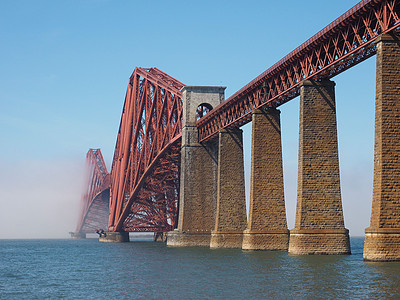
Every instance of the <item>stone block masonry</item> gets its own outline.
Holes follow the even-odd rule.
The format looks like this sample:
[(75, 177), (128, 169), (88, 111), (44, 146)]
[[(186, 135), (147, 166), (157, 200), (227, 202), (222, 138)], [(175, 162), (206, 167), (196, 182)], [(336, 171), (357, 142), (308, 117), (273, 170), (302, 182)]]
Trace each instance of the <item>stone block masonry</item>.
[(287, 228), (287, 224), (285, 207), (283, 175), (281, 138), (280, 111), (276, 109), (269, 109), (265, 110), (255, 110), (252, 115), (252, 144), (251, 167), (249, 222), (243, 236), (243, 241), (242, 248), (250, 250), (287, 250), (289, 241), (289, 232)]
[(290, 232), (289, 253), (294, 254), (350, 254), (350, 247), (348, 231), (344, 226), (344, 222), (341, 199), (338, 152), (336, 120), (336, 109), (335, 105), (334, 82), (326, 80), (321, 82), (305, 81), (300, 86), (300, 121), (298, 181), (298, 191), (295, 228)]
[(217, 202), (215, 226), (211, 236), (210, 248), (242, 248), (242, 243), (243, 231), (246, 225), (246, 206), (245, 195), (244, 172), (243, 149), (243, 138), (242, 130), (238, 129), (222, 129), (219, 133), (218, 176), (217, 177)]
[(130, 241), (129, 236), (129, 232), (104, 232), (99, 238), (99, 242), (108, 242), (115, 243), (128, 242)]
[(375, 145), (373, 195), (370, 227), (365, 230), (364, 255), (364, 260), (375, 261), (400, 261), (400, 255), (400, 42), (398, 37), (389, 35), (383, 35), (378, 38), (377, 43), (376, 90), (375, 119)]
[(183, 97), (182, 141), (181, 156), (180, 195), (179, 209), (178, 228), (174, 231), (167, 234), (167, 246), (204, 246), (209, 247), (210, 243), (211, 232), (214, 228), (216, 207), (217, 189), (218, 142), (202, 144), (198, 143), (198, 131), (195, 125), (196, 119), (196, 111), (199, 105), (207, 104), (214, 108), (224, 100), (224, 87), (209, 87), (187, 86), (182, 89)]

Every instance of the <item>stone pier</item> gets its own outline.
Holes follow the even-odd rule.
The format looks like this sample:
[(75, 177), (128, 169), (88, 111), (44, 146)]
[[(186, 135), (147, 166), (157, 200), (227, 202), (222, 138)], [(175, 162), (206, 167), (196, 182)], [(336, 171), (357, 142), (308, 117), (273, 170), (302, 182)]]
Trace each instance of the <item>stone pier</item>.
[(217, 179), (217, 201), (215, 227), (211, 235), (210, 248), (242, 248), (242, 243), (243, 231), (246, 225), (246, 210), (245, 193), (244, 172), (243, 149), (243, 133), (241, 129), (222, 129), (219, 133), (218, 174)]
[(282, 158), (281, 134), (280, 119), (280, 111), (276, 109), (268, 109), (266, 110), (255, 110), (252, 115), (252, 143), (251, 166), (250, 199), (249, 219), (248, 224), (243, 236), (243, 241), (242, 248), (250, 250), (287, 250), (289, 241), (289, 232), (287, 228), (287, 223), (285, 207)]
[(341, 197), (338, 152), (334, 82), (326, 80), (321, 82), (305, 81), (300, 86), (300, 107), (298, 185), (298, 191), (295, 227), (290, 233), (289, 253), (294, 254), (350, 254), (350, 247), (348, 230), (344, 226)]
[(166, 242), (167, 240), (167, 232), (154, 232), (154, 234), (153, 238), (154, 242)]
[(117, 243), (124, 242), (128, 242), (130, 241), (129, 236), (129, 232), (125, 232), (125, 231), (123, 232), (105, 232), (101, 234), (99, 238), (99, 242), (112, 242)]
[(206, 105), (210, 108), (214, 108), (224, 100), (224, 93), (225, 87), (187, 86), (182, 89), (183, 101), (181, 162), (180, 195), (179, 209), (178, 228), (172, 232), (168, 232), (167, 241), (167, 246), (204, 246), (209, 247), (210, 243), (211, 232), (214, 228), (216, 207), (217, 183), (218, 147), (217, 142), (202, 144), (198, 143), (198, 131), (195, 125), (197, 116), (196, 112), (199, 106)]
[(80, 232), (69, 232), (71, 236), (72, 239), (86, 239), (86, 233)]
[(400, 255), (400, 42), (397, 36), (383, 35), (377, 39), (376, 101), (375, 112), (375, 144), (374, 167), (373, 195), (370, 227), (365, 230), (364, 255), (364, 260), (371, 261), (400, 261)]

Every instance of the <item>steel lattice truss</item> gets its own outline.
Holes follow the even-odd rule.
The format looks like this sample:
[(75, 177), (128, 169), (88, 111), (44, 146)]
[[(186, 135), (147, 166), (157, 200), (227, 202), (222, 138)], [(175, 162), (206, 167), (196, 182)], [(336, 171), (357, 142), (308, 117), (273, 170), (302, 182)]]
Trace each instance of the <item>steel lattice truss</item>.
[(179, 194), (179, 180), (182, 115), (182, 95), (180, 89), (185, 85), (156, 68), (136, 68), (129, 80), (112, 166), (111, 193), (109, 223), (109, 231), (152, 231), (157, 232), (168, 231), (176, 229)]
[(375, 41), (379, 35), (397, 31), (400, 26), (400, 0), (363, 0), (355, 6), (271, 67), (201, 119), (196, 124), (199, 130), (199, 141), (204, 141), (215, 138), (221, 128), (238, 127), (251, 121), (251, 112), (256, 108), (276, 107), (298, 96), (300, 83), (305, 80), (314, 80), (329, 79), (351, 67), (374, 55), (376, 51)]
[(103, 229), (108, 227), (109, 202), (110, 188), (110, 175), (108, 172), (100, 149), (90, 149), (86, 156), (86, 173), (87, 189), (83, 194), (82, 199), (81, 216), (77, 227), (76, 232), (87, 233), (94, 233), (98, 229)]

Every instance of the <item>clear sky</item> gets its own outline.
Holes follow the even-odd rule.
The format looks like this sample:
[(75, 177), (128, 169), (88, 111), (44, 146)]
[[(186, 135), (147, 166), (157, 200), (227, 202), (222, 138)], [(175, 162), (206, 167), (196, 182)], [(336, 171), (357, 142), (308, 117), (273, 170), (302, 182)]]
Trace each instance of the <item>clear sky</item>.
[[(101, 148), (109, 168), (111, 163), (128, 79), (136, 66), (159, 68), (187, 85), (209, 85), (226, 86), (226, 98), (231, 95), (358, 2), (354, 0), (262, 1), (219, 1), (215, 0), (193, 1), (77, 0), (0, 0), (0, 238), (46, 238), (67, 237), (77, 224), (82, 185), (85, 154), (89, 148)], [(342, 195), (346, 225), (352, 235), (362, 235), (369, 223), (372, 195), (374, 129), (375, 57), (335, 77)], [(293, 228), (296, 202), (298, 139), (299, 97), (281, 107), (286, 206), (289, 228)], [(251, 128), (250, 123), (244, 127), (246, 175), (249, 175)]]

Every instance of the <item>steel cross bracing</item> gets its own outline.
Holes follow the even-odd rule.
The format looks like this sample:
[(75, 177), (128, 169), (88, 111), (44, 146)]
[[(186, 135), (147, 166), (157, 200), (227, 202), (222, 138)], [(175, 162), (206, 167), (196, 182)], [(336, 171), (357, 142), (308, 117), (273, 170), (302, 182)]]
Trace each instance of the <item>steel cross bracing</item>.
[(177, 224), (179, 189), (180, 148), (181, 143), (182, 111), (182, 95), (180, 89), (185, 85), (156, 68), (136, 68), (130, 78), (126, 94), (124, 106), (113, 159), (112, 170), (109, 224), (109, 231), (150, 231), (159, 232), (173, 230)]
[(109, 199), (110, 189), (110, 175), (108, 172), (100, 149), (90, 149), (86, 156), (86, 183), (87, 188), (82, 197), (81, 217), (80, 217), (76, 232), (85, 233), (95, 233), (97, 229), (102, 229), (107, 228), (108, 224)]
[(199, 138), (202, 142), (216, 137), (220, 129), (240, 126), (251, 121), (251, 112), (255, 109), (273, 107), (277, 107), (299, 95), (299, 84), (305, 80), (316, 80), (329, 79), (372, 56), (376, 53), (375, 41), (379, 35), (397, 31), (400, 26), (400, 0), (366, 0), (362, 1), (268, 69), (195, 123), (199, 130)]

